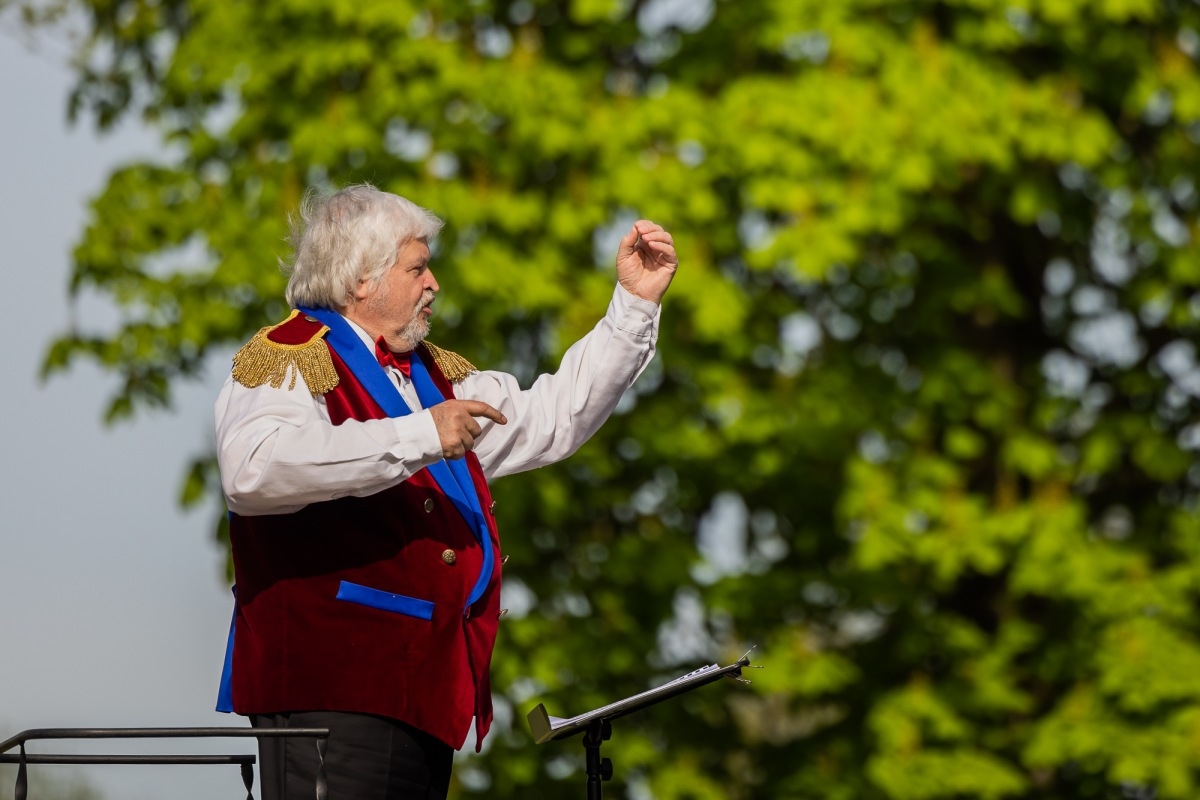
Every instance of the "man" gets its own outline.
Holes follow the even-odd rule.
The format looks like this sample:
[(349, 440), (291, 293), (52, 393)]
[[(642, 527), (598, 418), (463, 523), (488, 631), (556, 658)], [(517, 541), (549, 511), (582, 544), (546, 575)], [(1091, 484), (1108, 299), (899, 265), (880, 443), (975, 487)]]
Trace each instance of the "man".
[[(502, 555), (487, 480), (553, 463), (568, 456), (595, 432), (654, 355), (660, 302), (678, 266), (672, 238), (661, 226), (639, 220), (618, 244), (616, 289), (604, 319), (566, 353), (558, 371), (523, 391), (511, 374), (478, 371), (464, 359), (424, 342), (439, 286), (430, 267), (429, 241), (441, 230), (438, 218), (404, 199), (362, 184), (325, 197), (309, 194), (293, 231), (294, 257), (286, 295), (294, 311), (286, 321), (260, 331), (239, 353), (215, 406), (219, 469), (228, 506), (238, 596), (219, 708), (249, 715), (255, 727), (327, 727), (332, 730), (324, 760), (330, 798), (445, 798), (454, 750), (463, 746), (474, 718), (477, 750), (491, 723), (490, 659), (498, 625)], [(260, 742), (263, 799), (312, 798), (318, 756), (311, 739), (263, 738)]]

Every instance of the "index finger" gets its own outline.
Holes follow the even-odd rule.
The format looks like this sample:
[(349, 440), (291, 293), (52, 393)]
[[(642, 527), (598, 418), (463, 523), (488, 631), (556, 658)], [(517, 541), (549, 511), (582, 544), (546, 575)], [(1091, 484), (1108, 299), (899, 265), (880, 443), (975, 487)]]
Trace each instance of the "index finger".
[(507, 424), (506, 416), (497, 409), (481, 401), (465, 400), (460, 401), (467, 412), (474, 417), (483, 417), (491, 420), (499, 424)]

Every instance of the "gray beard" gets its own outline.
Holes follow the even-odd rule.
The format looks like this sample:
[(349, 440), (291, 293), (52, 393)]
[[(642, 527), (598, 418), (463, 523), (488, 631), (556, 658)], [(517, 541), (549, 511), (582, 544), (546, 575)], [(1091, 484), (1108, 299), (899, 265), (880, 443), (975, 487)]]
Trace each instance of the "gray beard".
[(430, 328), (430, 324), (428, 320), (421, 317), (420, 310), (423, 306), (418, 308), (415, 316), (405, 327), (401, 332), (401, 336), (407, 345), (409, 350), (414, 349), (425, 339), (429, 332)]
[[(405, 349), (397, 352), (407, 352), (417, 347), (428, 335), (430, 327), (430, 321), (421, 315), (421, 310), (431, 304), (436, 296), (432, 291), (426, 291), (416, 306), (410, 319), (400, 333), (401, 343)], [(388, 294), (384, 292), (377, 295), (370, 301), (371, 307), (381, 314), (385, 313), (388, 302)]]
[(421, 311), (431, 303), (435, 296), (432, 292), (427, 292), (414, 310), (414, 314), (401, 332), (401, 336), (407, 345), (409, 350), (415, 349), (426, 337), (430, 330), (430, 320), (422, 316)]

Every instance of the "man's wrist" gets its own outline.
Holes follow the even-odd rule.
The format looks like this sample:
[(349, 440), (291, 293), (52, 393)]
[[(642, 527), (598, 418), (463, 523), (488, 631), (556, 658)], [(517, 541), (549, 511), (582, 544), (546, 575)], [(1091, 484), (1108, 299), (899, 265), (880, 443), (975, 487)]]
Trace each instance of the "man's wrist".
[(619, 281), (614, 292), (610, 312), (614, 325), (619, 329), (637, 336), (656, 336), (658, 320), (661, 309), (660, 305), (631, 293)]
[(654, 301), (637, 294), (626, 288), (621, 282), (616, 283), (616, 295), (626, 302), (625, 309), (635, 307), (641, 310), (652, 312), (657, 311), (660, 307), (660, 303)]
[(392, 451), (397, 457), (409, 462), (416, 461), (422, 468), (442, 459), (443, 450), (436, 424), (429, 410), (423, 409), (412, 414), (392, 419), (397, 436), (397, 445)]

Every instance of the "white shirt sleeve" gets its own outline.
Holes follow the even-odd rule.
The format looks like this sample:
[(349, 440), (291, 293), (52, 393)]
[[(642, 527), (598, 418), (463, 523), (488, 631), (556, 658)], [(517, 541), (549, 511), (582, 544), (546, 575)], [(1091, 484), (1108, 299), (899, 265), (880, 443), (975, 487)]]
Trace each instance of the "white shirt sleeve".
[[(429, 411), (418, 411), (405, 417), (331, 424), (323, 397), (311, 395), (299, 374), (294, 388), (247, 387), (227, 378), (215, 405), (217, 453), (222, 485), (230, 510), (242, 515), (288, 514), (309, 504), (349, 496), (367, 496), (397, 484), (442, 457), (440, 439)], [(570, 455), (597, 430), (654, 355), (659, 309), (656, 304), (636, 298), (618, 286), (606, 315), (591, 332), (568, 350), (556, 374), (540, 376), (529, 390), (522, 391), (513, 376), (498, 372), (475, 373), (454, 386), (457, 398), (482, 400), (500, 409), (509, 421), (505, 426), (480, 418), (483, 431), (474, 448), (489, 478), (543, 466)], [(388, 370), (411, 407), (416, 393), (397, 371)]]
[(528, 390), (521, 390), (514, 376), (492, 370), (473, 374), (454, 386), (458, 398), (482, 400), (499, 409), (509, 421), (501, 426), (485, 418), (478, 418), (483, 431), (473, 447), (488, 479), (538, 468), (568, 457), (592, 436), (613, 411), (622, 396), (644, 370), (655, 353), (660, 311), (658, 304), (633, 296), (618, 284), (606, 315), (592, 331), (569, 348), (555, 373), (540, 376)]
[(331, 423), (322, 397), (312, 397), (301, 375), (293, 389), (264, 385), (249, 389), (228, 377), (215, 405), (217, 454), (223, 490), (230, 509), (241, 515), (281, 514), (296, 511), (311, 503), (344, 497), (370, 495), (403, 481), (422, 468), (441, 459), (440, 437), (428, 411), (420, 411), (404, 417), (365, 421), (348, 421), (336, 426)]

